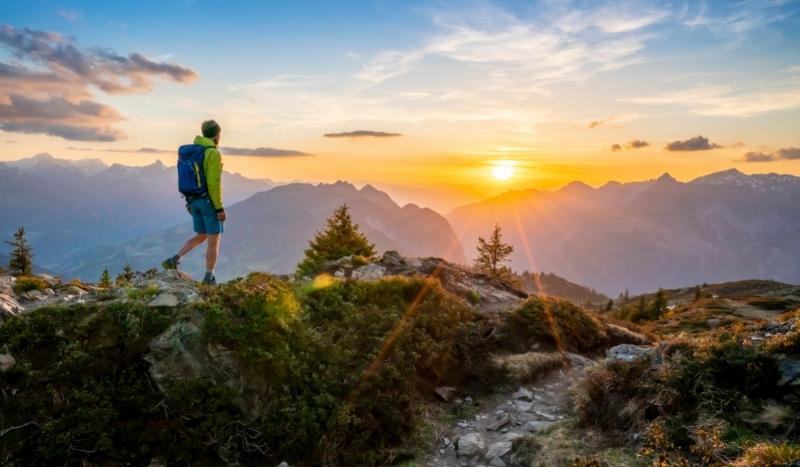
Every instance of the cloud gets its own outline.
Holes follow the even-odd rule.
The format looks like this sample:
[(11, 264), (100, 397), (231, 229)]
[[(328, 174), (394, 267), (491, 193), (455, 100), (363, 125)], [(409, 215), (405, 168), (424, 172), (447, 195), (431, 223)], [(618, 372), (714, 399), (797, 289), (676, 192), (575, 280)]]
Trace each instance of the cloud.
[(748, 152), (743, 156), (743, 161), (748, 162), (764, 162), (777, 160), (775, 155), (761, 152)]
[(789, 148), (783, 148), (771, 153), (757, 152), (747, 152), (743, 157), (742, 161), (747, 162), (766, 162), (782, 160), (800, 160), (800, 148), (791, 147)]
[(221, 150), (224, 155), (239, 156), (270, 157), (288, 157), (309, 156), (310, 154), (294, 150), (279, 149), (264, 147), (248, 148), (234, 147), (221, 147)]
[(650, 143), (646, 141), (636, 139), (628, 142), (626, 145), (629, 149), (637, 149), (646, 147), (650, 145)]
[(110, 125), (122, 119), (115, 109), (90, 100), (72, 102), (60, 97), (52, 97), (40, 100), (16, 94), (7, 95), (8, 103), (0, 103), (0, 129), (11, 132), (30, 133), (40, 133), (72, 140), (85, 141), (116, 141), (124, 135)]
[(593, 129), (602, 125), (607, 121), (605, 120), (597, 120), (590, 122), (587, 127), (590, 129)]
[(708, 138), (699, 135), (682, 141), (678, 140), (667, 144), (664, 149), (668, 151), (696, 151), (716, 149), (722, 147), (718, 145), (710, 142)]
[(6, 49), (14, 59), (13, 63), (0, 61), (0, 127), (6, 131), (44, 134), (80, 141), (117, 141), (125, 135), (111, 126), (124, 118), (114, 109), (95, 101), (93, 93), (94, 88), (110, 94), (144, 93), (151, 90), (155, 78), (159, 77), (186, 84), (198, 77), (194, 71), (179, 64), (157, 61), (135, 52), (123, 56), (108, 48), (83, 49), (78, 46), (74, 38), (65, 37), (57, 33), (5, 25), (0, 28), (0, 46)]
[(622, 146), (619, 144), (615, 144), (617, 143), (613, 144), (612, 143), (611, 150), (613, 152), (618, 152), (622, 150)]
[(70, 22), (74, 22), (78, 20), (81, 16), (81, 12), (74, 10), (65, 9), (61, 9), (56, 12), (57, 15)]
[(780, 149), (775, 153), (780, 159), (795, 160), (800, 159), (800, 148), (790, 147), (792, 148), (786, 148)]
[(324, 137), (331, 138), (378, 138), (399, 137), (403, 135), (399, 133), (393, 133), (380, 131), (364, 130), (357, 130), (355, 131), (332, 133), (328, 133), (324, 134)]
[(663, 105), (684, 107), (693, 113), (706, 116), (726, 116), (742, 118), (756, 116), (769, 112), (790, 109), (800, 107), (800, 88), (788, 81), (778, 82), (772, 86), (755, 89), (735, 89), (726, 85), (715, 85), (703, 84), (689, 88), (665, 92), (659, 94), (627, 99), (623, 101), (646, 105)]

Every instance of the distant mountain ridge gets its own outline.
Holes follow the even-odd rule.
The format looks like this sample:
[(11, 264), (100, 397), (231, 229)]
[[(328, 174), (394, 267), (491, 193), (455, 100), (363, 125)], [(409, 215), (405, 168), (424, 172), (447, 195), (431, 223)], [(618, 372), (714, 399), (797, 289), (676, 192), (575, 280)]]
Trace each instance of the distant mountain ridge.
[[(379, 252), (395, 250), (406, 256), (434, 256), (461, 263), (465, 261), (463, 250), (447, 220), (435, 211), (410, 204), (401, 207), (385, 193), (367, 184), (359, 190), (350, 183), (340, 182), (330, 184), (295, 183), (281, 186), (257, 194), (226, 209), (229, 219), (226, 223), (216, 276), (223, 281), (255, 270), (277, 273), (291, 273), (301, 259), (310, 239), (323, 227), (326, 219), (340, 205), (347, 204), (354, 219)], [(193, 234), (186, 214), (181, 218), (187, 223), (120, 245), (102, 247), (70, 256), (55, 268), (69, 276), (93, 278), (105, 268), (115, 271), (127, 262), (140, 271), (155, 267), (165, 258), (173, 254)], [(203, 246), (183, 260), (182, 268), (196, 275), (203, 271)]]
[[(130, 240), (180, 223), (186, 216), (184, 204), (177, 190), (176, 172), (159, 161), (142, 167), (132, 167), (116, 164), (108, 166), (98, 159), (75, 161), (56, 158), (48, 154), (40, 154), (27, 159), (0, 163), (0, 207), (4, 214), (0, 218), (0, 237), (9, 238), (19, 225), (25, 225), (39, 265), (48, 268), (66, 255), (78, 250)], [(249, 179), (240, 175), (226, 172), (222, 175), (226, 203), (231, 204), (274, 186), (274, 182)]]
[(655, 180), (627, 183), (610, 182), (597, 189), (577, 182), (553, 192), (533, 190), (507, 192), (492, 198), (455, 209), (446, 215), (468, 252), (473, 252), (477, 235), (486, 235), (490, 226), (497, 222), (503, 227), (506, 240), (515, 245), (512, 267), (518, 270), (547, 270), (615, 296), (622, 290), (641, 291), (664, 287), (680, 287), (703, 282), (719, 282), (752, 278), (773, 279), (788, 282), (800, 282), (800, 203), (800, 177), (777, 174), (746, 175), (732, 168), (683, 183), (666, 174)]

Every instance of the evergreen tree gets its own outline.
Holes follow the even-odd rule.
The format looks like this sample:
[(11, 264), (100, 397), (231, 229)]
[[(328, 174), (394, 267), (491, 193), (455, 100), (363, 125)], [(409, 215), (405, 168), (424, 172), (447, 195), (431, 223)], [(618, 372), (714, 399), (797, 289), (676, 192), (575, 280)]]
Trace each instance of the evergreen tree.
[(609, 300), (606, 306), (606, 311), (610, 311), (613, 309), (614, 303), (613, 299), (609, 299)]
[(487, 242), (483, 237), (479, 237), (477, 249), (479, 254), (474, 263), (475, 267), (480, 271), (492, 277), (507, 280), (511, 280), (512, 276), (511, 270), (502, 264), (508, 261), (508, 256), (514, 251), (513, 246), (502, 241), (502, 232), (500, 226), (496, 224), (490, 238)]
[(627, 289), (625, 289), (624, 295), (624, 299), (627, 300), (629, 300), (629, 290)]
[(359, 226), (353, 222), (348, 206), (344, 204), (335, 210), (333, 214), (327, 219), (324, 230), (317, 233), (309, 243), (309, 248), (305, 250), (305, 258), (297, 265), (297, 275), (301, 277), (316, 274), (325, 262), (339, 259), (351, 255), (360, 256), (367, 260), (372, 259), (376, 253), (374, 247), (359, 230)]
[(666, 309), (668, 304), (668, 300), (667, 293), (663, 289), (659, 288), (654, 301), (653, 306), (653, 312), (656, 320), (660, 319), (661, 315)]
[(112, 284), (111, 283), (111, 278), (108, 269), (104, 269), (101, 276), (99, 283), (99, 286), (105, 288), (110, 288)]
[(638, 309), (638, 316), (643, 317), (644, 317), (646, 308), (646, 299), (644, 295), (641, 295), (640, 298)]
[(695, 302), (701, 299), (702, 297), (702, 288), (699, 286), (701, 285), (696, 285), (695, 290), (694, 300)]
[(14, 235), (14, 240), (5, 242), (13, 247), (10, 253), (9, 269), (12, 274), (19, 275), (30, 275), (32, 272), (32, 260), (33, 256), (31, 247), (28, 243), (25, 237), (25, 231), (24, 226), (20, 226)]
[(128, 285), (132, 280), (134, 278), (135, 272), (131, 266), (126, 263), (124, 267), (122, 272), (117, 276), (115, 281), (117, 286)]

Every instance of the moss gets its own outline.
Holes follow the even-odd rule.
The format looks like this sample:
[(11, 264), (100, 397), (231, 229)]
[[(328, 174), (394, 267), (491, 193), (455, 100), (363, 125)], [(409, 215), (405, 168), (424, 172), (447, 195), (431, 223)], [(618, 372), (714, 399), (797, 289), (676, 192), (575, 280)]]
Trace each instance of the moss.
[(148, 301), (158, 295), (160, 291), (159, 286), (152, 285), (146, 288), (136, 288), (128, 289), (126, 294), (129, 299), (135, 300)]

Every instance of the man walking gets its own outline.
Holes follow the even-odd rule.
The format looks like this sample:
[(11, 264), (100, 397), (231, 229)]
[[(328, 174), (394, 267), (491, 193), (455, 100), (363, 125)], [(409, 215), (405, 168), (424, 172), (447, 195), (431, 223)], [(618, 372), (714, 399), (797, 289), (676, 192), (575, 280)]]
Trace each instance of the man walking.
[(223, 206), (221, 181), (222, 167), (221, 156), (217, 147), (220, 141), (221, 129), (217, 121), (209, 120), (201, 124), (202, 136), (196, 136), (193, 144), (181, 146), (178, 151), (178, 180), (179, 190), (186, 200), (186, 206), (193, 219), (193, 228), (196, 235), (187, 241), (176, 255), (162, 262), (164, 269), (177, 269), (183, 256), (207, 240), (206, 261), (206, 272), (202, 283), (212, 285), (216, 284), (214, 270), (217, 259), (220, 240), (226, 215)]

